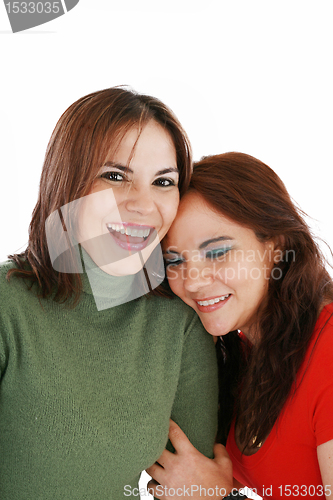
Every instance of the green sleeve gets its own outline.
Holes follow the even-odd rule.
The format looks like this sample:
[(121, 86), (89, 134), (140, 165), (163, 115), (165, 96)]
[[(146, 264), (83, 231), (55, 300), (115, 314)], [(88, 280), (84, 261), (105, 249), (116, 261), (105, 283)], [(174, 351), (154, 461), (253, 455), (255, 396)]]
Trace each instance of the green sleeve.
[(10, 302), (10, 298), (8, 298), (9, 288), (8, 282), (6, 280), (6, 274), (9, 268), (9, 267), (2, 263), (0, 266), (0, 295), (1, 299), (0, 312), (0, 380), (3, 375), (7, 365), (9, 356), (9, 339), (10, 323), (10, 319), (7, 311), (9, 308), (7, 303)]
[(0, 381), (4, 372), (7, 363), (8, 355), (8, 349), (7, 347), (3, 329), (1, 323), (1, 319), (0, 322)]
[(197, 315), (194, 313), (185, 334), (180, 376), (171, 417), (181, 428), (195, 447), (202, 453), (213, 459), (213, 447), (217, 430), (218, 394), (218, 385), (217, 364), (215, 348), (213, 337), (205, 331)]

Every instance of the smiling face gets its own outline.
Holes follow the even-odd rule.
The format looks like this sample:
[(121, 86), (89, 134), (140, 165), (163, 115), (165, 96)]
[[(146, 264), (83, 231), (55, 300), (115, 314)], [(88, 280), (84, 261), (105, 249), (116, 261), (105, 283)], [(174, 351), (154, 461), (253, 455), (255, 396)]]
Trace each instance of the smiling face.
[(115, 155), (107, 160), (100, 170), (89, 194), (81, 200), (77, 239), (100, 268), (109, 274), (118, 276), (137, 273), (168, 230), (175, 217), (179, 202), (178, 173), (175, 147), (169, 133), (154, 120), (150, 120), (144, 127), (139, 137), (137, 128), (131, 129), (124, 137)]
[(253, 335), (258, 309), (266, 297), (269, 280), (274, 264), (280, 257), (280, 249), (272, 240), (260, 242), (253, 231), (215, 212), (198, 194), (190, 192), (182, 199), (176, 219), (163, 243), (164, 255), (169, 283), (173, 292), (196, 311), (207, 331), (213, 335), (218, 336), (239, 329), (253, 341)]

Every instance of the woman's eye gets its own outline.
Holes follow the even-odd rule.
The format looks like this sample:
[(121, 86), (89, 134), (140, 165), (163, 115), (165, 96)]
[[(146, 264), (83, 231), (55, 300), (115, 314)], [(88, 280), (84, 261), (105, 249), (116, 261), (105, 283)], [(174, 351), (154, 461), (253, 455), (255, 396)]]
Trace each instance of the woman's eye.
[(220, 257), (221, 261), (225, 255), (232, 249), (230, 248), (225, 248), (221, 249), (217, 249), (206, 252), (205, 257), (212, 260), (215, 259), (219, 259)]
[(176, 258), (164, 258), (165, 265), (166, 267), (177, 266), (183, 263), (184, 261), (184, 260), (178, 257), (174, 257)]
[(157, 178), (153, 183), (153, 185), (155, 185), (163, 187), (175, 186), (176, 184), (176, 183), (173, 179), (163, 178)]
[(107, 171), (100, 175), (102, 176), (99, 176), (108, 180), (116, 182), (120, 182), (124, 180), (124, 175), (119, 172), (113, 171)]

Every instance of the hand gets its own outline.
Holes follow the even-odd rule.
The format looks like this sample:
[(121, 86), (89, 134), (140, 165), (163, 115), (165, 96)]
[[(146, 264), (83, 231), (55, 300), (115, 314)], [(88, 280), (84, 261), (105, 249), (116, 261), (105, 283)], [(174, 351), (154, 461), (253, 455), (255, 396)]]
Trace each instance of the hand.
[(178, 425), (174, 422), (170, 420), (169, 438), (175, 449), (175, 454), (165, 449), (157, 462), (147, 469), (147, 473), (152, 476), (153, 480), (148, 483), (148, 491), (161, 500), (172, 500), (180, 497), (184, 498), (189, 497), (193, 499), (201, 498), (205, 498), (213, 500), (220, 500), (231, 492), (233, 485), (232, 463), (224, 446), (220, 444), (214, 445), (214, 459), (209, 459), (199, 452), (190, 442)]

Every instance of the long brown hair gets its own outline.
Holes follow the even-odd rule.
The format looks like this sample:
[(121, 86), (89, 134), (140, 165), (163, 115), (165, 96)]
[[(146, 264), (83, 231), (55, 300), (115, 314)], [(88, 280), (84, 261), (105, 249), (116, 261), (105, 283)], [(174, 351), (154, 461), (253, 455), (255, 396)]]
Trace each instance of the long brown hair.
[(220, 390), (221, 398), (219, 439), (224, 442), (232, 415), (226, 406), (233, 400), (240, 440), (244, 446), (255, 447), (267, 437), (277, 419), (288, 396), (293, 389), (297, 372), (303, 360), (312, 335), (317, 318), (324, 301), (333, 300), (333, 282), (325, 267), (326, 261), (318, 245), (314, 240), (301, 212), (293, 203), (281, 179), (265, 164), (249, 155), (234, 152), (204, 158), (194, 166), (190, 189), (196, 191), (217, 212), (242, 225), (253, 230), (260, 241), (266, 241), (275, 237), (284, 237), (284, 254), (269, 282), (267, 302), (260, 312), (259, 321), (260, 339), (247, 354), (246, 361), (242, 355), (244, 351), (237, 331), (219, 338), (217, 345), (221, 378)]
[(119, 87), (115, 87), (92, 93), (81, 98), (70, 106), (63, 114), (56, 125), (48, 145), (41, 176), (38, 200), (33, 212), (29, 230), (29, 240), (27, 248), (23, 253), (8, 256), (18, 265), (8, 272), (8, 278), (12, 275), (29, 279), (31, 283), (38, 282), (41, 297), (47, 297), (56, 289), (55, 300), (64, 301), (73, 296), (75, 304), (79, 297), (81, 288), (81, 279), (78, 273), (61, 273), (53, 269), (48, 250), (45, 223), (48, 216), (65, 205), (88, 194), (96, 177), (97, 172), (111, 153), (116, 151), (124, 135), (133, 127), (138, 127), (138, 135), (149, 120), (153, 119), (169, 133), (176, 149), (177, 164), (179, 171), (179, 190), (181, 196), (186, 191), (192, 171), (190, 143), (185, 132), (172, 111), (156, 98)]

